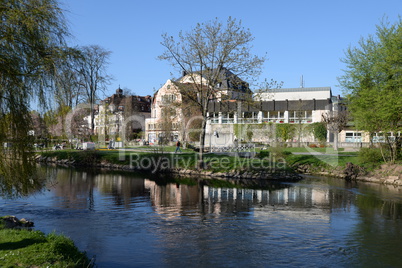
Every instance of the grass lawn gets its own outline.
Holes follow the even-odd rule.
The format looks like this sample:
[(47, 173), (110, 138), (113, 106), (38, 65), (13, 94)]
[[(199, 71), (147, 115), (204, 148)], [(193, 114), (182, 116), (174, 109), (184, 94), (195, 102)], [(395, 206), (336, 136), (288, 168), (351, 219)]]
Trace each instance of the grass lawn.
[[(198, 153), (191, 150), (185, 150), (181, 153), (177, 154), (173, 153), (176, 147), (167, 147), (163, 153), (159, 151), (154, 152), (150, 152), (127, 150), (123, 151), (113, 150), (99, 150), (89, 151), (63, 150), (43, 152), (42, 155), (48, 157), (55, 157), (59, 160), (64, 159), (74, 160), (78, 163), (85, 164), (91, 164), (103, 161), (113, 164), (153, 167), (157, 165), (163, 167), (189, 169), (196, 169), (198, 160)], [(264, 168), (268, 168), (283, 169), (283, 162), (276, 162), (271, 159), (242, 158), (218, 154), (209, 153), (204, 155), (204, 161), (207, 166), (207, 170), (215, 172), (226, 172), (232, 170), (244, 170)]]
[(80, 252), (76, 247), (71, 239), (61, 235), (57, 235), (53, 233), (46, 235), (39, 231), (32, 231), (21, 229), (10, 229), (0, 226), (0, 267), (91, 267), (90, 262), (85, 253)]
[(323, 166), (321, 167), (330, 166), (334, 167), (341, 166), (345, 166), (349, 162), (359, 165), (359, 161), (357, 153), (347, 153), (349, 154), (329, 155), (299, 155), (291, 154), (286, 157), (287, 162), (292, 165), (296, 163), (301, 164), (311, 164), (317, 166)]

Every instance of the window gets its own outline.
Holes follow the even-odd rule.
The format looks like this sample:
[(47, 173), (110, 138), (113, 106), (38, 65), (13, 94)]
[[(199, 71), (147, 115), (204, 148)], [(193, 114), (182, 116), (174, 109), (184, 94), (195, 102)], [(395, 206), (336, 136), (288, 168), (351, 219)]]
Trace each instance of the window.
[(355, 132), (346, 132), (345, 137), (345, 142), (362, 142), (362, 137), (361, 133)]
[(298, 110), (294, 111), (289, 111), (289, 122), (292, 123), (311, 123), (312, 121), (312, 112), (311, 110), (307, 111), (303, 110)]
[(168, 95), (163, 95), (162, 98), (162, 103), (170, 103), (175, 101), (176, 99), (176, 95), (170, 94), (166, 94)]

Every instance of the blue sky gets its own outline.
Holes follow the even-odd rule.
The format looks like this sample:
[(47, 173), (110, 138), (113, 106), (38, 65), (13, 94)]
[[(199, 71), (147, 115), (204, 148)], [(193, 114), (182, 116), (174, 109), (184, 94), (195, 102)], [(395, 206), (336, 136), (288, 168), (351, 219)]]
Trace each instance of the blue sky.
[(133, 94), (144, 95), (152, 94), (170, 78), (179, 76), (168, 63), (157, 59), (158, 55), (162, 54), (161, 37), (164, 32), (174, 36), (181, 30), (187, 31), (198, 23), (218, 18), (224, 22), (229, 16), (241, 20), (244, 27), (249, 28), (255, 39), (253, 43), (253, 53), (261, 56), (267, 53), (268, 60), (265, 64), (260, 79), (283, 81), (283, 88), (300, 87), (300, 77), (303, 76), (305, 87), (331, 86), (334, 95), (342, 94), (342, 89), (338, 87), (337, 77), (343, 74), (344, 64), (339, 60), (344, 57), (344, 51), (351, 45), (356, 47), (359, 39), (375, 33), (375, 28), (385, 15), (391, 23), (395, 23), (402, 12), (402, 0), (350, 0), (332, 1), (264, 0), (232, 1), (220, 0), (186, 1), (148, 0), (144, 1), (130, 0), (61, 0), (63, 8), (67, 10), (66, 14), (74, 39), (70, 40), (70, 45), (98, 45), (112, 52), (108, 71), (114, 78), (106, 93), (111, 94), (119, 87), (129, 89)]

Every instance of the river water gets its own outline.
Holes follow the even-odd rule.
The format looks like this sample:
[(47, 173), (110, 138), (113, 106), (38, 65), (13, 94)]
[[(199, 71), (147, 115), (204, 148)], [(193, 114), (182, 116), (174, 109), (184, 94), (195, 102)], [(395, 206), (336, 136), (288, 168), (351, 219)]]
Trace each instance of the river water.
[(86, 252), (90, 258), (95, 257), (97, 267), (321, 267), (402, 267), (401, 249), (402, 245), (402, 189), (373, 184), (359, 183), (348, 183), (342, 180), (316, 177), (307, 177), (298, 183), (279, 183), (268, 185), (262, 189), (253, 189), (210, 186), (190, 179), (180, 182), (171, 183), (153, 176), (136, 175), (132, 173), (98, 172), (59, 168), (45, 167), (41, 170), (47, 178), (47, 188), (28, 197), (16, 199), (0, 199), (0, 214), (27, 218), (34, 221), (36, 229), (48, 233), (53, 231), (64, 234), (74, 240), (79, 249)]

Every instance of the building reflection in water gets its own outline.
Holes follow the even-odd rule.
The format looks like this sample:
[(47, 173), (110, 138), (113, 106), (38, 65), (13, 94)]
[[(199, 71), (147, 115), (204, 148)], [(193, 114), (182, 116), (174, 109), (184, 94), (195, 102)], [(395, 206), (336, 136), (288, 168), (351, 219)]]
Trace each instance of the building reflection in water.
[(188, 215), (193, 215), (195, 210), (204, 215), (212, 214), (241, 213), (252, 213), (256, 216), (262, 212), (266, 213), (267, 209), (278, 212), (287, 213), (300, 212), (313, 215), (316, 218), (320, 216), (328, 220), (330, 211), (330, 195), (328, 189), (316, 189), (296, 187), (285, 187), (281, 189), (269, 190), (264, 190), (233, 188), (216, 188), (204, 185), (200, 186), (196, 185), (194, 186), (171, 184), (160, 186), (153, 181), (145, 180), (145, 186), (149, 191), (153, 206), (157, 213), (163, 214), (168, 217)]
[(125, 175), (109, 173), (106, 174), (83, 171), (78, 172), (71, 169), (57, 169), (57, 182), (49, 182), (56, 195), (62, 197), (56, 201), (59, 202), (58, 206), (67, 208), (84, 209), (94, 210), (98, 204), (95, 204), (95, 194), (106, 198), (105, 202), (110, 202), (110, 206), (121, 207), (125, 209), (130, 209), (136, 198), (149, 198), (149, 193), (144, 184), (144, 180)]
[[(353, 203), (365, 204), (365, 202), (376, 203), (383, 211), (387, 211), (383, 206), (390, 206), (389, 217), (397, 217), (401, 214), (400, 203), (395, 206), (392, 202), (384, 204), (382, 200), (368, 195), (357, 195), (352, 191), (344, 191), (345, 185), (340, 185), (317, 187), (311, 187), (307, 184), (300, 185), (294, 184), (277, 184), (267, 190), (234, 188), (217, 188), (201, 184), (199, 181), (193, 185), (170, 183), (159, 184), (153, 180), (136, 177), (132, 174), (104, 173), (95, 173), (87, 171), (78, 171), (70, 169), (50, 169), (48, 176), (51, 180), (47, 187), (52, 187), (56, 195), (60, 197), (55, 199), (58, 207), (95, 210), (99, 205), (129, 210), (139, 202), (148, 201), (155, 212), (168, 217), (216, 214), (235, 213), (252, 213), (256, 216), (269, 212), (291, 214), (296, 217), (322, 217), (327, 219), (332, 211), (338, 209), (350, 209)], [(99, 201), (96, 197), (102, 197), (102, 205)], [(362, 189), (370, 186), (365, 183)], [(345, 182), (338, 180), (340, 184)]]

